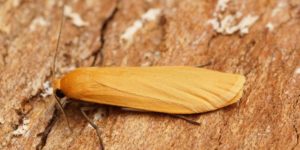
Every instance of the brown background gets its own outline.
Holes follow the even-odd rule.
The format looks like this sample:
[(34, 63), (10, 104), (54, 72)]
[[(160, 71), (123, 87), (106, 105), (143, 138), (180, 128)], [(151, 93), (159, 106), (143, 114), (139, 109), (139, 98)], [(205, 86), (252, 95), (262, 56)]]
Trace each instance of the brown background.
[[(230, 1), (224, 15), (234, 14), (238, 11), (242, 12), (243, 17), (249, 14), (260, 17), (251, 27), (248, 34), (241, 36), (237, 33), (226, 35), (216, 32), (208, 22), (213, 16), (217, 1), (205, 0), (168, 0), (164, 1), (152, 0), (118, 0), (91, 0), (87, 2), (75, 0), (63, 3), (69, 6), (90, 24), (81, 28), (71, 23), (71, 19), (67, 17), (63, 29), (61, 43), (57, 60), (57, 74), (62, 74), (75, 67), (90, 66), (97, 53), (102, 51), (103, 55), (102, 64), (98, 56), (97, 66), (197, 65), (212, 62), (207, 68), (228, 72), (243, 73), (247, 78), (243, 97), (238, 104), (213, 112), (191, 116), (192, 118), (201, 122), (201, 126), (192, 125), (182, 120), (163, 114), (132, 112), (111, 108), (108, 116), (99, 118), (95, 111), (89, 113), (90, 117), (94, 119), (101, 130), (106, 149), (294, 149), (299, 149), (300, 119), (299, 104), (300, 94), (300, 19), (300, 4), (299, 0), (281, 1), (260, 0), (254, 1)], [(73, 133), (69, 133), (66, 123), (61, 114), (55, 107), (54, 99), (50, 97), (44, 98), (40, 96), (43, 91), (43, 84), (50, 79), (51, 68), (59, 26), (61, 19), (61, 2), (22, 0), (0, 0), (0, 133), (0, 149), (34, 149), (38, 148), (49, 149), (97, 149), (98, 141), (96, 134), (79, 112), (78, 105), (70, 104), (65, 108), (73, 129)], [(131, 43), (125, 42), (120, 39), (125, 30), (151, 8), (159, 8), (163, 10), (157, 20), (146, 22), (143, 26), (135, 35)], [(24, 134), (18, 135), (13, 134), (20, 128), (24, 128)], [(273, 31), (267, 30), (266, 25), (271, 22), (274, 26)], [(45, 23), (33, 23), (38, 18), (43, 18)], [(100, 111), (104, 107), (98, 106)]]

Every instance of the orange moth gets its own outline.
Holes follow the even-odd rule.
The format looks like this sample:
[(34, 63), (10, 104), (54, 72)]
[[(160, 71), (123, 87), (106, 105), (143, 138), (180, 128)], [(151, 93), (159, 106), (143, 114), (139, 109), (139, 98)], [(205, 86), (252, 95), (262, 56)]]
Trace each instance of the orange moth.
[(173, 114), (192, 114), (212, 111), (229, 105), (235, 103), (241, 98), (243, 91), (243, 86), (245, 82), (245, 78), (243, 75), (219, 72), (201, 68), (184, 66), (163, 66), (159, 67), (90, 67), (78, 68), (59, 79), (54, 80), (53, 85), (57, 96), (61, 97), (65, 96), (73, 99), (102, 104), (106, 104), (140, 110), (166, 113)]

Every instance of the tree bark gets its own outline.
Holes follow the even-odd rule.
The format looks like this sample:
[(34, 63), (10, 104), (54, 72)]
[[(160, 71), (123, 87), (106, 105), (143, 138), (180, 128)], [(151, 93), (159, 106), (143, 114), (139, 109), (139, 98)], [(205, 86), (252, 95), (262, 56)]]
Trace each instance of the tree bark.
[[(91, 127), (81, 114), (77, 103), (68, 103), (64, 109), (68, 117), (73, 132), (69, 131), (66, 122), (61, 113), (55, 106), (55, 102), (52, 96), (43, 97), (44, 90), (43, 84), (51, 80), (51, 72), (60, 23), (63, 17), (65, 18), (62, 30), (56, 65), (56, 78), (77, 67), (91, 66), (96, 59), (96, 66), (150, 66), (183, 65), (193, 66), (210, 63), (206, 68), (227, 72), (239, 73), (245, 75), (247, 79), (243, 96), (238, 103), (209, 113), (187, 116), (201, 123), (199, 127), (165, 114), (126, 111), (110, 106), (107, 114), (106, 106), (93, 104), (96, 109), (88, 113), (100, 129), (102, 138), (106, 149), (294, 149), (300, 149), (299, 143), (300, 125), (300, 41), (300, 2), (295, 0), (289, 1), (248, 1), (172, 0), (164, 1), (144, 0), (140, 1), (130, 0), (125, 1), (117, 0), (109, 0), (71, 1), (65, 2), (12, 0), (10, 1), (0, 1), (0, 94), (0, 149), (99, 149), (99, 143), (95, 130)], [(62, 6), (65, 6), (65, 13), (62, 13)], [(227, 17), (233, 20), (226, 22)]]

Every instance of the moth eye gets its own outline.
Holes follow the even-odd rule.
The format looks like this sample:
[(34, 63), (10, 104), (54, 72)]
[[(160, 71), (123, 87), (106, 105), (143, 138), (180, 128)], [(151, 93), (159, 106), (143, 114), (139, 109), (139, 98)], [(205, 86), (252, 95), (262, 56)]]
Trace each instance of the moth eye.
[(65, 97), (64, 93), (60, 90), (59, 89), (55, 91), (55, 95), (59, 98), (61, 98)]

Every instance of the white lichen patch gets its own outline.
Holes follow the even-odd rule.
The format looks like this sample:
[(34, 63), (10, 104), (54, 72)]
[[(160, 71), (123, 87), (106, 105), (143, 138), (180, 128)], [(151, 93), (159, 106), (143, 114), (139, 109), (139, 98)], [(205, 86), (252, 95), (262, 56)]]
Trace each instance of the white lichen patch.
[(267, 133), (271, 133), (271, 129), (270, 125), (268, 125), (265, 131)]
[(225, 11), (228, 6), (228, 4), (229, 0), (218, 0), (215, 10), (216, 11), (221, 11), (221, 12)]
[(31, 32), (36, 30), (37, 27), (40, 26), (42, 27), (50, 25), (49, 24), (49, 22), (44, 18), (40, 16), (36, 18), (31, 22), (31, 23), (29, 27), (29, 31), (31, 31)]
[(149, 9), (146, 13), (142, 15), (142, 20), (145, 21), (155, 21), (157, 18), (161, 13), (161, 9), (157, 8), (152, 8), (154, 9)]
[(132, 41), (135, 34), (141, 27), (142, 29), (143, 23), (141, 20), (136, 20), (138, 21), (135, 21), (133, 25), (126, 29), (124, 33), (121, 35), (121, 39), (125, 41)]
[(45, 97), (49, 96), (53, 94), (53, 88), (51, 86), (49, 81), (45, 81), (47, 82), (43, 83), (43, 91), (40, 95), (43, 97)]
[(248, 15), (243, 18), (242, 17), (243, 15), (241, 11), (238, 11), (234, 13), (231, 12), (226, 10), (229, 6), (229, 4), (230, 0), (218, 0), (217, 4), (216, 4), (212, 19), (208, 20), (208, 22), (216, 32), (221, 34), (228, 35), (233, 34), (237, 32), (241, 35), (245, 35), (245, 34), (249, 33), (249, 28), (257, 21), (259, 17), (258, 16)]
[(124, 42), (129, 42), (130, 44), (133, 40), (133, 38), (137, 31), (140, 30), (147, 21), (155, 21), (161, 13), (161, 9), (157, 8), (151, 8), (153, 9), (149, 9), (146, 13), (141, 16), (141, 18), (135, 21), (132, 26), (128, 27), (123, 33), (121, 36), (121, 40)]
[(240, 34), (243, 35), (249, 33), (249, 28), (260, 18), (257, 16), (247, 15), (249, 16), (244, 17), (238, 25), (239, 31), (240, 29)]
[(274, 29), (274, 25), (270, 22), (269, 21), (266, 25), (266, 27), (269, 31), (273, 31)]
[(231, 26), (235, 23), (233, 21), (235, 20), (234, 16), (230, 15), (228, 16), (227, 16), (222, 20), (220, 21), (216, 18), (209, 20), (208, 23), (211, 24), (214, 30), (219, 33), (227, 34), (231, 34), (236, 31), (238, 30), (236, 29), (235, 29)]
[(300, 74), (300, 67), (299, 67), (295, 69), (294, 74), (298, 74), (296, 75)]
[(209, 20), (208, 23), (212, 25), (213, 29), (218, 33), (220, 33), (226, 35), (234, 34), (234, 33), (238, 32), (241, 34), (239, 35), (244, 35), (248, 33), (249, 33), (249, 28), (257, 21), (259, 17), (257, 16), (255, 16), (249, 15), (243, 18), (238, 22), (239, 17), (240, 19), (241, 14), (236, 14), (234, 15), (229, 15), (225, 16), (222, 20), (217, 19), (219, 18), (214, 18)]
[(88, 22), (84, 21), (78, 13), (73, 11), (72, 7), (67, 5), (65, 6), (64, 7), (64, 16), (66, 16), (66, 17), (71, 19), (72, 20), (72, 24), (76, 26), (77, 27), (81, 27), (88, 26), (89, 24)]
[(5, 121), (3, 117), (1, 115), (0, 117), (0, 125), (5, 123)]
[(18, 126), (17, 130), (13, 131), (13, 135), (15, 136), (19, 136), (23, 135), (28, 136), (29, 134), (29, 126), (30, 120), (26, 118), (23, 118), (23, 122), (22, 124)]
[(281, 1), (280, 2), (279, 1), (277, 5), (272, 11), (271, 16), (274, 17), (275, 16), (281, 11), (289, 5), (285, 2)]
[(21, 0), (12, 0), (12, 3), (13, 7), (17, 7), (21, 4)]

